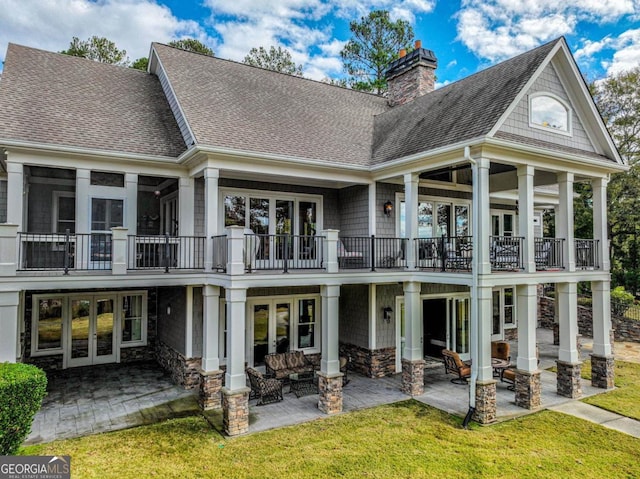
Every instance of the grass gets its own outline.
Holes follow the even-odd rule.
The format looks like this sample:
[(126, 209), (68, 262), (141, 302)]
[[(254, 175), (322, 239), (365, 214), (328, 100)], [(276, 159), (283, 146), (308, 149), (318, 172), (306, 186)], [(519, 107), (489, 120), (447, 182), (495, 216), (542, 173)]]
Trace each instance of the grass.
[(222, 438), (202, 416), (171, 420), (149, 426), (25, 448), (22, 454), (71, 455), (73, 477), (125, 478), (157, 477), (206, 478), (307, 478), (330, 477), (358, 478), (433, 477), (460, 478), (465, 477), (581, 477), (586, 478), (640, 477), (639, 439), (568, 416), (547, 411), (488, 427), (476, 426), (467, 431), (460, 428), (460, 419), (415, 401), (408, 401), (364, 410), (299, 425), (231, 439)]
[[(611, 391), (584, 399), (585, 403), (591, 404), (607, 410), (621, 414), (625, 416), (640, 420), (640, 364), (620, 361), (615, 361), (615, 381), (616, 389)], [(589, 361), (583, 362), (582, 377), (589, 380), (591, 379), (591, 366)]]

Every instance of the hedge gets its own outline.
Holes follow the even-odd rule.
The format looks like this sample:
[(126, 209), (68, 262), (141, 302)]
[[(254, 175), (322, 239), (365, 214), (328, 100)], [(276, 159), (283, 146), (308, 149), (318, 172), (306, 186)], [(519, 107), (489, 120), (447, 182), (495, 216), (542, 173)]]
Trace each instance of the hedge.
[(41, 406), (42, 400), (46, 394), (47, 379), (45, 373), (40, 369), (31, 365), (19, 363), (6, 363), (0, 363), (0, 455), (14, 455), (28, 435), (35, 415)]

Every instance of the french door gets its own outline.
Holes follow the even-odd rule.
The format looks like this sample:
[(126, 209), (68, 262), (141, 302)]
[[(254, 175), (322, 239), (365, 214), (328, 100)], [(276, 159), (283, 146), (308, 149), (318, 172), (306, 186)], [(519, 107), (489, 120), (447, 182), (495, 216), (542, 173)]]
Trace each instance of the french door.
[(94, 295), (92, 296), (71, 296), (70, 301), (70, 314), (67, 345), (68, 349), (67, 362), (67, 367), (72, 367), (116, 362), (116, 319), (115, 315), (116, 297), (109, 295)]
[(292, 338), (291, 333), (292, 300), (259, 300), (254, 302), (248, 302), (249, 313), (252, 336), (251, 359), (254, 366), (258, 366), (264, 364), (264, 357), (268, 354), (289, 352)]

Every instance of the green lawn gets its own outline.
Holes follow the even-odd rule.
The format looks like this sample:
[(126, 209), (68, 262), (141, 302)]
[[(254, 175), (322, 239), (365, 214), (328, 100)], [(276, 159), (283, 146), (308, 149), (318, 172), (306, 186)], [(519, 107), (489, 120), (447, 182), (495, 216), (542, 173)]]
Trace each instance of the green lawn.
[[(640, 364), (618, 361), (615, 362), (615, 381), (616, 389), (609, 392), (590, 397), (582, 401), (625, 416), (640, 420)], [(591, 380), (591, 373), (590, 362), (586, 361), (583, 364), (582, 377)]]
[(467, 431), (460, 428), (460, 419), (412, 400), (369, 409), (294, 426), (230, 439), (223, 438), (200, 416), (172, 420), (149, 426), (25, 448), (23, 454), (71, 455), (73, 477), (120, 478), (173, 477), (196, 478), (389, 478), (546, 477), (555, 478), (576, 477), (587, 478), (640, 477), (640, 440), (563, 414), (547, 411), (488, 427), (476, 426)]

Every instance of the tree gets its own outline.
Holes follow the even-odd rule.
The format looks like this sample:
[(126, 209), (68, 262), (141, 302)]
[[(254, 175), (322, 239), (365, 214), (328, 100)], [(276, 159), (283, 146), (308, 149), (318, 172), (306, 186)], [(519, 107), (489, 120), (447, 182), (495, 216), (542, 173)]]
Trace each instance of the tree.
[(388, 10), (376, 10), (357, 21), (350, 22), (350, 30), (353, 36), (346, 44), (340, 53), (345, 71), (350, 77), (350, 84), (354, 89), (364, 91), (372, 91), (380, 95), (387, 91), (387, 85), (384, 73), (389, 64), (397, 58), (398, 52), (401, 48), (409, 48), (413, 41), (414, 33), (410, 24), (404, 20), (391, 21)]
[(301, 77), (302, 75), (302, 66), (297, 64), (293, 61), (289, 51), (280, 47), (271, 46), (268, 51), (262, 46), (258, 48), (252, 48), (244, 58), (243, 63), (254, 66), (278, 72)]
[(81, 57), (100, 62), (124, 66), (128, 66), (129, 62), (126, 50), (121, 50), (117, 48), (114, 42), (104, 37), (91, 36), (87, 41), (82, 41), (77, 37), (73, 37), (68, 49), (60, 52), (60, 53), (73, 56)]
[(611, 76), (602, 81), (591, 85), (591, 90), (597, 105), (620, 153), (630, 166), (630, 171), (613, 175), (608, 187), (609, 225), (609, 235), (611, 242), (612, 276), (614, 285), (623, 285), (627, 289), (636, 293), (640, 290), (640, 125), (640, 65), (632, 70)]
[(198, 53), (210, 56), (214, 56), (214, 51), (208, 47), (198, 40), (191, 38), (185, 38), (183, 39), (177, 40), (169, 42), (168, 45), (177, 48), (196, 53)]
[(147, 57), (141, 57), (133, 62), (131, 66), (131, 68), (140, 70), (145, 71), (147, 71), (149, 61)]

